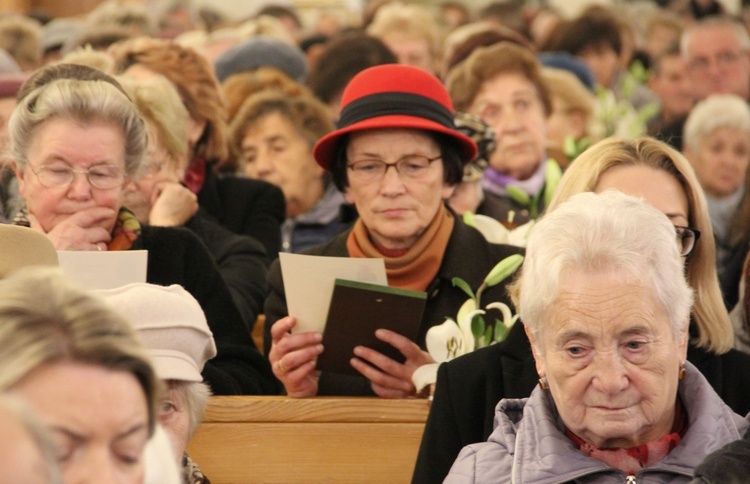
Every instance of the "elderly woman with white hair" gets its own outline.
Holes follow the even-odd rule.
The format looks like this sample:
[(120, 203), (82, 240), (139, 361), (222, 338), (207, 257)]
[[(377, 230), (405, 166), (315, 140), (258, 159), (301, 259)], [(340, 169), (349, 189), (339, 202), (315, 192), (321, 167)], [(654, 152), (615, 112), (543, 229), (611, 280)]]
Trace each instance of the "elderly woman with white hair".
[(727, 308), (731, 309), (738, 300), (738, 287), (742, 263), (750, 237), (750, 195), (748, 173), (750, 162), (750, 108), (744, 100), (734, 94), (710, 96), (696, 105), (688, 117), (684, 128), (685, 154), (695, 170), (706, 197), (717, 248), (717, 266)]
[(96, 291), (135, 327), (139, 339), (150, 354), (157, 377), (164, 383), (157, 411), (159, 421), (169, 437), (185, 484), (200, 484), (209, 482), (198, 466), (185, 452), (188, 443), (200, 425), (211, 391), (201, 375), (205, 363), (216, 355), (216, 346), (202, 310), (195, 298), (179, 285), (161, 286), (144, 283), (135, 283), (113, 289)]
[(690, 482), (695, 467), (706, 455), (741, 437), (750, 426), (750, 422), (735, 414), (713, 390), (701, 373), (686, 360), (689, 322), (693, 293), (684, 276), (684, 268), (672, 223), (660, 211), (635, 198), (610, 190), (601, 194), (587, 193), (576, 195), (543, 218), (529, 237), (525, 262), (513, 294), (535, 357), (539, 383), (528, 399), (502, 399), (496, 410), (496, 427), (487, 442), (464, 447), (445, 482), (496, 482), (501, 479), (516, 482), (640, 482)]

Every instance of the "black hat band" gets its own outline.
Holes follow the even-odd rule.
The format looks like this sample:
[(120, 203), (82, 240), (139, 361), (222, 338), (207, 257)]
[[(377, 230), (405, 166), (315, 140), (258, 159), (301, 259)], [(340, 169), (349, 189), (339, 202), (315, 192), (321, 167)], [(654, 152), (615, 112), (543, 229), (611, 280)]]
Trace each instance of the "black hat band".
[(418, 94), (399, 92), (385, 92), (364, 96), (355, 100), (346, 105), (342, 110), (336, 128), (341, 129), (364, 120), (386, 116), (403, 115), (421, 118), (435, 122), (447, 128), (455, 129), (452, 113), (445, 106), (430, 98)]

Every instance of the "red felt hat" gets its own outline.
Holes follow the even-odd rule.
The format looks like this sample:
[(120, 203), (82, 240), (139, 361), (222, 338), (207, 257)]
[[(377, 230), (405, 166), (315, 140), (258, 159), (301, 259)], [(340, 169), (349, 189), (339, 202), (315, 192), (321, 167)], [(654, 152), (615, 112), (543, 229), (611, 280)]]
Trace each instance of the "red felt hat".
[(471, 161), (477, 155), (477, 146), (473, 140), (456, 129), (453, 118), (454, 114), (453, 106), (448, 92), (439, 79), (424, 70), (410, 66), (395, 64), (385, 64), (365, 69), (352, 79), (345, 89), (342, 97), (340, 117), (337, 125), (338, 129), (321, 138), (314, 147), (313, 154), (318, 164), (325, 169), (330, 171), (330, 165), (335, 155), (340, 138), (345, 134), (364, 130), (383, 128), (405, 128), (418, 129), (440, 133), (453, 138), (462, 148), (464, 156), (464, 163)]

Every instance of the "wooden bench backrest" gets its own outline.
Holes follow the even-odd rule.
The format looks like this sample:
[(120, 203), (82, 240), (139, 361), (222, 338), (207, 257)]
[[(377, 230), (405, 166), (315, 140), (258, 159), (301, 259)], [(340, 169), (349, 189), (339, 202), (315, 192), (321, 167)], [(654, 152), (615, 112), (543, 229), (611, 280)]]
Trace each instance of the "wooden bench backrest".
[(429, 408), (429, 401), (425, 399), (389, 400), (378, 398), (347, 398), (321, 397), (306, 399), (268, 396), (212, 397), (202, 425), (190, 443), (188, 452), (214, 484), (277, 483), (406, 483), (410, 481)]

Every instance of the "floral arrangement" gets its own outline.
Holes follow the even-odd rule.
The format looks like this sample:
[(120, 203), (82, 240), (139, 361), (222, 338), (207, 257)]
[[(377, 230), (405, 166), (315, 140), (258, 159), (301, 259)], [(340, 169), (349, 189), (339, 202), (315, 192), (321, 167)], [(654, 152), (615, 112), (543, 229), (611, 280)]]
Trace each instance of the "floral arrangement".
[[(522, 264), (524, 257), (518, 253), (502, 260), (491, 270), (475, 293), (463, 279), (456, 277), (452, 280), (454, 286), (462, 290), (469, 297), (459, 310), (456, 319), (447, 318), (445, 322), (429, 329), (426, 336), (426, 346), (428, 352), (436, 363), (422, 366), (415, 371), (412, 377), (413, 383), (419, 393), (427, 386), (435, 383), (439, 364), (475, 350), (504, 340), (510, 329), (518, 319), (518, 315), (514, 315), (508, 305), (500, 302), (492, 302), (481, 309), (481, 296), (485, 290), (499, 284), (514, 273)], [(485, 317), (488, 309), (498, 309), (503, 316), (502, 320), (496, 318), (493, 324), (486, 324)]]

